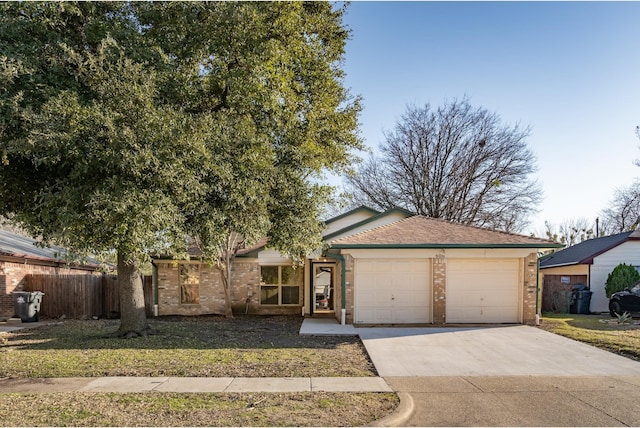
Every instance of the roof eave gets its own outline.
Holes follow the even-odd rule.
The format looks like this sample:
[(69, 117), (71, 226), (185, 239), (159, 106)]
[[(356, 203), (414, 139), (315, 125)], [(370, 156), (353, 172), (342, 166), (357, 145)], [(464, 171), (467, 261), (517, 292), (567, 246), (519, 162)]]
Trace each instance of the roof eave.
[(409, 211), (402, 208), (396, 207), (375, 215), (356, 223), (352, 224), (334, 232), (330, 234), (326, 235), (322, 237), (325, 242), (335, 237), (362, 226), (377, 220), (386, 216), (392, 213), (397, 212), (401, 213), (406, 216), (405, 218), (411, 217), (415, 215)]
[(540, 269), (544, 269), (561, 267), (578, 265), (584, 263), (576, 262), (569, 262), (565, 263), (560, 263), (552, 265), (546, 265), (544, 266), (540, 265)]
[(542, 243), (538, 244), (438, 244), (434, 243), (416, 244), (399, 244), (331, 244), (331, 249), (463, 249), (467, 248), (477, 249), (481, 248), (488, 249), (504, 249), (527, 248), (543, 249), (558, 248), (562, 246), (561, 244), (546, 244)]
[(360, 211), (367, 211), (374, 215), (376, 215), (380, 214), (380, 212), (367, 206), (363, 205), (348, 211), (339, 215), (323, 221), (324, 224), (328, 224), (349, 216)]

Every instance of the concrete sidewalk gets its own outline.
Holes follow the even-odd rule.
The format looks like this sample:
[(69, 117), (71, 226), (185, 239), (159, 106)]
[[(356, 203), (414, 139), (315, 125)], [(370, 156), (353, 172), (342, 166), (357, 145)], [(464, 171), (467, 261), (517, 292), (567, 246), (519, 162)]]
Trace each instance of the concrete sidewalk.
[(102, 377), (98, 378), (0, 378), (0, 393), (44, 393), (67, 392), (104, 392), (127, 393), (158, 392), (183, 392), (207, 393), (222, 392), (228, 393), (255, 392), (394, 392), (383, 378), (377, 377), (329, 377), (325, 378), (317, 377), (291, 378), (252, 378), (230, 377), (213, 378), (191, 377)]

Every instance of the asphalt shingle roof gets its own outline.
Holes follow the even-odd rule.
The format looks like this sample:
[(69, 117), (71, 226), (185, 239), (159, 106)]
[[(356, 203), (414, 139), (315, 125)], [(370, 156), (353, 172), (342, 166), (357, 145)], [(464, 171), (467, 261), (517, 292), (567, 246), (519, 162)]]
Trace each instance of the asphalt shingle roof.
[(625, 232), (617, 234), (602, 237), (590, 239), (562, 250), (556, 252), (551, 255), (546, 257), (540, 261), (540, 267), (545, 268), (568, 265), (591, 263), (593, 258), (621, 244), (630, 238), (633, 232)]
[[(4, 230), (0, 230), (0, 256), (7, 256), (23, 258), (49, 261), (67, 263), (66, 257), (67, 253), (65, 249), (55, 246), (41, 247), (36, 245), (37, 240)], [(86, 265), (95, 267), (101, 263), (98, 260), (88, 259)]]
[(17, 257), (21, 257), (45, 259), (58, 260), (64, 258), (65, 251), (61, 248), (53, 246), (44, 248), (35, 245), (36, 241), (33, 239), (4, 230), (0, 230), (0, 254)]
[(437, 219), (417, 215), (399, 221), (336, 240), (331, 242), (331, 246), (337, 248), (354, 245), (361, 246), (383, 246), (387, 247), (398, 246), (462, 246), (477, 247), (488, 246), (511, 246), (541, 248), (552, 248), (560, 246), (553, 241), (545, 239), (516, 234), (497, 231), (459, 224)]

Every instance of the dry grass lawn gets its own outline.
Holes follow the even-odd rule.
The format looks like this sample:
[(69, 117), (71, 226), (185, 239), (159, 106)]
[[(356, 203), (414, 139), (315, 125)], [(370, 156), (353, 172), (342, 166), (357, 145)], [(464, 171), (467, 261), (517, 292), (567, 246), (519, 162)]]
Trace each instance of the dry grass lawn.
[(349, 394), (345, 393), (231, 394), (195, 394), (155, 393), (137, 394), (66, 393), (62, 394), (0, 394), (0, 425), (5, 426), (362, 426), (388, 415), (399, 403), (396, 394), (382, 393)]
[[(359, 339), (355, 337), (303, 337), (298, 334), (302, 317), (237, 317), (233, 320), (212, 316), (208, 317), (163, 317), (149, 320), (154, 334), (142, 338), (122, 339), (114, 337), (119, 321), (106, 320), (84, 321), (76, 320), (54, 321), (48, 326), (0, 334), (0, 377), (95, 377), (99, 376), (298, 377), (377, 376), (376, 371)], [(0, 426), (362, 426), (388, 415), (398, 404), (398, 397), (392, 393), (291, 393), (197, 394), (159, 393), (123, 394), (91, 393), (45, 393), (36, 394), (0, 394)]]
[(2, 334), (5, 342), (0, 348), (0, 377), (88, 377), (113, 376), (254, 377), (328, 377), (376, 376), (376, 371), (358, 337), (311, 337), (298, 335), (302, 319), (298, 316), (288, 317), (280, 316), (268, 317), (246, 316), (228, 320), (223, 317), (210, 316), (206, 317), (161, 317), (148, 320), (155, 334), (146, 337), (127, 339), (112, 337), (118, 326), (118, 320), (96, 320), (86, 321), (74, 320), (56, 321), (47, 326)]
[(640, 361), (640, 325), (638, 319), (634, 319), (631, 323), (619, 324), (608, 316), (594, 315), (562, 314), (545, 314), (539, 328), (554, 333), (598, 347)]

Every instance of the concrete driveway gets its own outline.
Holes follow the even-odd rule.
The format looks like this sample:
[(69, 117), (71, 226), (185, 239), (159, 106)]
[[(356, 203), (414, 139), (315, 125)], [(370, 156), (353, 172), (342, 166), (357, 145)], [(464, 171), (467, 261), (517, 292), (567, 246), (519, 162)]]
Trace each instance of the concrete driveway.
[(358, 328), (357, 331), (381, 377), (439, 376), (640, 376), (640, 363), (588, 345), (550, 333), (534, 327), (518, 325), (514, 326), (450, 328)]

